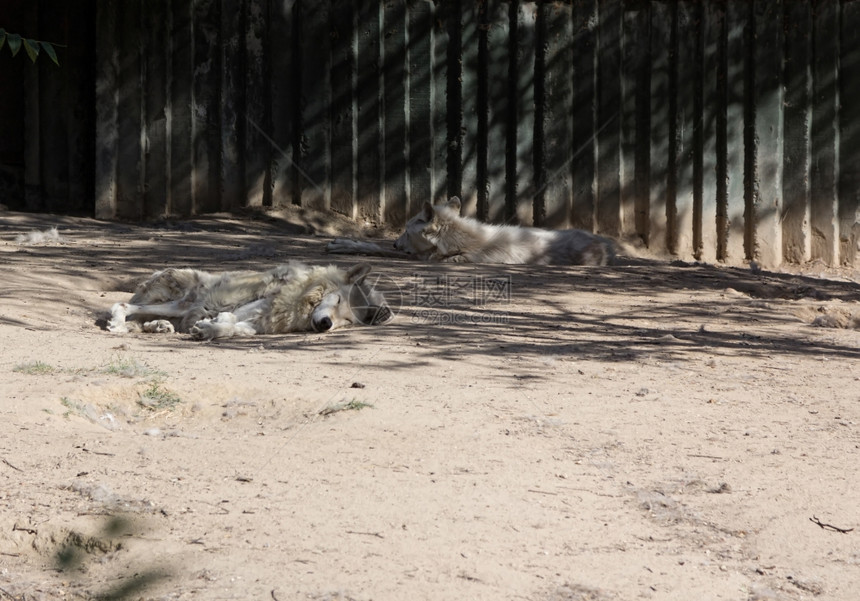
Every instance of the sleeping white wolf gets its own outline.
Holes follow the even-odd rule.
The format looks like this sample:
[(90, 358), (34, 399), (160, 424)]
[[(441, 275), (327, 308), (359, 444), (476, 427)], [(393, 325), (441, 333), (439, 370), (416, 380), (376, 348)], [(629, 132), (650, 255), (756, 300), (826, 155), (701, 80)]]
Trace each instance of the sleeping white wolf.
[[(376, 325), (391, 320), (392, 313), (382, 294), (367, 283), (366, 277), (372, 268), (366, 264), (359, 264), (346, 271), (333, 266), (310, 266), (297, 262), (290, 262), (264, 272), (234, 271), (213, 274), (200, 270), (171, 268), (156, 272), (140, 285), (129, 303), (117, 303), (112, 307), (107, 329), (114, 332), (128, 332), (130, 328), (147, 332), (186, 332), (198, 339), (212, 339), (303, 331), (327, 331), (353, 324)], [(125, 318), (135, 316), (133, 321), (127, 322)]]
[(615, 257), (615, 243), (610, 239), (578, 229), (554, 230), (515, 226), (487, 224), (459, 214), (461, 205), (459, 198), (453, 197), (448, 202), (437, 205), (426, 203), (421, 211), (407, 222), (405, 232), (394, 242), (395, 250), (386, 249), (373, 242), (339, 238), (327, 244), (327, 252), (393, 257), (413, 257), (428, 261), (446, 262), (522, 264), (607, 265)]

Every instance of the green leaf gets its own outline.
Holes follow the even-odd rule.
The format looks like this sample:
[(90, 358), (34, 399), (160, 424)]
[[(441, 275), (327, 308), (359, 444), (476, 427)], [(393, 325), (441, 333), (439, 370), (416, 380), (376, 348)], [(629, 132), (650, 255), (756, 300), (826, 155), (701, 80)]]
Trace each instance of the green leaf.
[(41, 46), (52, 61), (59, 67), (59, 63), (56, 52), (52, 45), (50, 43), (42, 41), (40, 44)]
[(0, 49), (1, 51), (6, 39), (6, 34), (7, 36), (5, 29), (1, 28), (0, 29)]
[(17, 34), (8, 34), (8, 41), (9, 47), (13, 57), (16, 56), (19, 51), (21, 46), (22, 40), (21, 36)]
[(32, 39), (24, 39), (23, 44), (26, 52), (32, 62), (35, 63), (38, 57), (39, 53), (39, 45), (37, 41)]

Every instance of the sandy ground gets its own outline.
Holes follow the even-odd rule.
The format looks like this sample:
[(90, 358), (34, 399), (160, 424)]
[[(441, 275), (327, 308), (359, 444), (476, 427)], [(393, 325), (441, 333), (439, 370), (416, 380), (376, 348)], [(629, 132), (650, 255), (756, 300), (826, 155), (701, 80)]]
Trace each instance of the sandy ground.
[[(158, 267), (189, 266), (212, 270), (268, 267), (291, 258), (348, 265), (362, 259), (323, 254), (331, 230), (303, 218), (242, 219), (234, 216), (143, 226), (2, 212), (0, 227), (0, 600), (72, 599), (337, 600), (467, 599), (548, 601), (857, 599), (860, 563), (860, 273), (809, 268), (784, 273), (635, 259), (607, 269), (436, 265), (377, 259), (374, 267), (398, 312), (395, 321), (382, 327), (202, 343), (183, 335), (116, 335), (103, 330), (106, 308), (128, 298), (136, 283)], [(61, 239), (16, 243), (16, 236), (57, 226)]]

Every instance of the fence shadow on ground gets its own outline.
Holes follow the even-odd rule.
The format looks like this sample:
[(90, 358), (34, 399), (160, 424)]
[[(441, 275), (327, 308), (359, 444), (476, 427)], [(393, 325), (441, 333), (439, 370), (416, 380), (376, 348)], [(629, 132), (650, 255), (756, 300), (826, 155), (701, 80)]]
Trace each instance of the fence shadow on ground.
[[(695, 354), (735, 354), (752, 357), (817, 355), (832, 358), (858, 358), (860, 350), (825, 335), (791, 312), (793, 308), (835, 303), (854, 308), (860, 306), (860, 283), (723, 266), (624, 258), (609, 268), (540, 266), (450, 265), (325, 254), (324, 247), (329, 237), (296, 236), (277, 220), (262, 222), (212, 218), (148, 226), (63, 219), (60, 227), (67, 244), (18, 248), (6, 253), (12, 278), (0, 296), (10, 298), (37, 294), (63, 309), (90, 313), (94, 328), (103, 325), (108, 303), (98, 307), (87, 295), (66, 294), (52, 283), (58, 276), (86, 289), (128, 293), (150, 272), (168, 266), (190, 266), (208, 270), (264, 269), (291, 259), (345, 266), (366, 260), (398, 292), (392, 300), (398, 317), (381, 328), (362, 328), (321, 335), (299, 334), (211, 343), (223, 348), (263, 347), (279, 351), (326, 352), (365, 344), (368, 348), (411, 345), (407, 360), (389, 367), (409, 369), (424, 361), (480, 356), (574, 356), (610, 362), (626, 361), (647, 356), (668, 360)], [(507, 283), (507, 296), (490, 299), (450, 294), (442, 305), (428, 306), (420, 286), (458, 286), (490, 281)], [(155, 346), (198, 344), (183, 337), (150, 338)], [(2, 235), (40, 225), (26, 218), (16, 229), (0, 228)]]

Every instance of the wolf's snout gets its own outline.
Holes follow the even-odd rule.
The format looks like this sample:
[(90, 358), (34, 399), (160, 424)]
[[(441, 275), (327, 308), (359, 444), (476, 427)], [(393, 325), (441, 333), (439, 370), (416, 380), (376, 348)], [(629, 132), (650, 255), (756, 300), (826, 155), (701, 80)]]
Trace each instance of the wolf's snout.
[(333, 324), (331, 319), (327, 316), (313, 321), (313, 327), (315, 331), (320, 332), (324, 332), (330, 330)]

